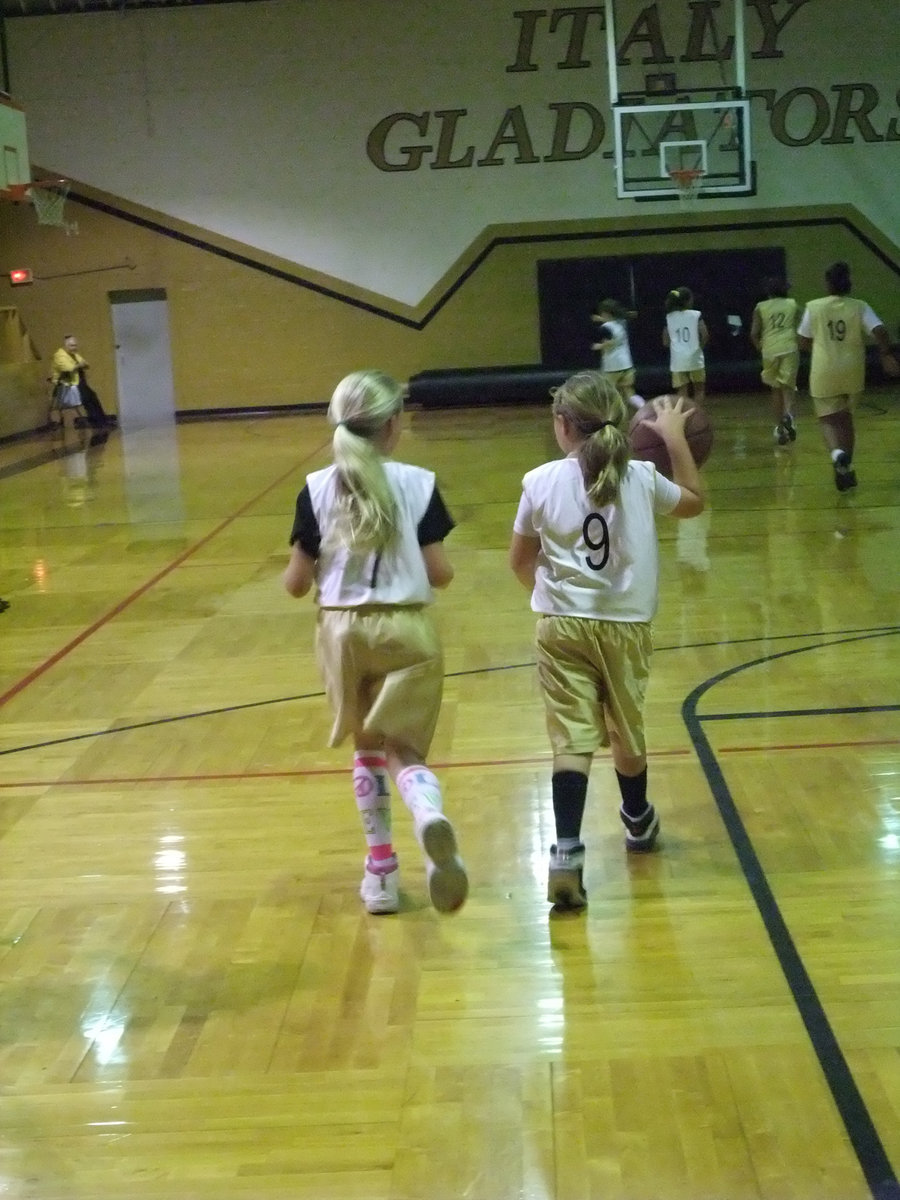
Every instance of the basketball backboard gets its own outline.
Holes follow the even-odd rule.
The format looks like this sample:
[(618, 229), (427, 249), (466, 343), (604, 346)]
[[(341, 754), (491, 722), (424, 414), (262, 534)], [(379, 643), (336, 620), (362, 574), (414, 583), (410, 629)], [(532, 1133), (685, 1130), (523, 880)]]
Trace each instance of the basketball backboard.
[(724, 4), (645, 6), (640, 9), (624, 0), (605, 0), (607, 54), (613, 117), (616, 195), (637, 200), (684, 198), (684, 174), (699, 175), (695, 198), (755, 193), (755, 171), (751, 151), (751, 114), (746, 92), (746, 59), (744, 41), (744, 0), (725, 0)]
[(6, 93), (0, 92), (0, 192), (4, 192), (11, 185), (21, 185), (31, 181), (31, 172), (27, 141), (25, 114), (23, 110), (14, 103)]

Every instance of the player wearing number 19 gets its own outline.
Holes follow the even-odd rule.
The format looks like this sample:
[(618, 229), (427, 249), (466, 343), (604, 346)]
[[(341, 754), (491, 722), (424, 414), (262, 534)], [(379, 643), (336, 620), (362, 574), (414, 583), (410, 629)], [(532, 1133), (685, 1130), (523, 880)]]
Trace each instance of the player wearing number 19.
[(855, 438), (853, 409), (864, 388), (866, 335), (870, 334), (878, 346), (885, 375), (900, 376), (900, 366), (892, 352), (888, 335), (883, 323), (867, 303), (849, 296), (852, 287), (849, 267), (846, 262), (836, 262), (825, 271), (825, 278), (830, 294), (807, 303), (798, 331), (801, 349), (812, 349), (810, 369), (810, 393), (826, 446), (831, 457), (836, 487), (842, 492), (856, 486), (857, 480), (852, 466)]
[(658, 559), (655, 516), (693, 517), (704, 511), (704, 489), (683, 430), (689, 411), (683, 397), (657, 399), (654, 427), (667, 444), (674, 482), (661, 475), (652, 463), (631, 459), (626, 425), (631, 414), (613, 383), (598, 371), (574, 374), (552, 394), (552, 417), (556, 441), (566, 457), (542, 465), (525, 474), (510, 550), (510, 565), (518, 580), (532, 592), (531, 607), (538, 615), (536, 642), (538, 673), (553, 756), (552, 791), (556, 838), (550, 853), (548, 900), (559, 908), (582, 908), (587, 902), (583, 881), (585, 854), (581, 831), (592, 758), (600, 747), (610, 746), (619, 789), (627, 851), (651, 850), (659, 832), (659, 816), (647, 797), (647, 767), (643, 709), (651, 656), (651, 622), (658, 604)]

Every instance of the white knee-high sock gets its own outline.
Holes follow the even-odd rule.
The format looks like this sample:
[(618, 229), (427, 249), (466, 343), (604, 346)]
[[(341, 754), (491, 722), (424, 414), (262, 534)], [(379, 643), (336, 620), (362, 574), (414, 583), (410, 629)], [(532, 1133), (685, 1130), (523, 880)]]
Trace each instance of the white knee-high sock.
[(422, 763), (404, 768), (396, 777), (397, 786), (401, 796), (414, 818), (420, 815), (442, 810), (442, 796), (439, 781), (431, 770)]

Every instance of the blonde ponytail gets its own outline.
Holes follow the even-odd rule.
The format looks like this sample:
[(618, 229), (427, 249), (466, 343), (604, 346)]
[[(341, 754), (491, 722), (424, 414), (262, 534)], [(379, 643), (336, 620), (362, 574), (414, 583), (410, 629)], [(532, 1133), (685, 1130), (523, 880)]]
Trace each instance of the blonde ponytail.
[(572, 376), (553, 392), (553, 413), (563, 417), (576, 436), (582, 438), (577, 454), (588, 498), (600, 508), (616, 501), (630, 458), (630, 448), (626, 432), (626, 408), (621, 396), (612, 382), (600, 372), (582, 372)]
[(398, 521), (397, 503), (390, 486), (379, 447), (372, 441), (391, 418), (402, 410), (404, 390), (399, 383), (382, 372), (368, 369), (348, 375), (336, 387), (329, 406), (328, 416), (335, 429), (333, 437), (333, 455), (338, 477), (337, 507), (333, 528), (334, 538), (355, 552), (383, 551), (395, 537)]

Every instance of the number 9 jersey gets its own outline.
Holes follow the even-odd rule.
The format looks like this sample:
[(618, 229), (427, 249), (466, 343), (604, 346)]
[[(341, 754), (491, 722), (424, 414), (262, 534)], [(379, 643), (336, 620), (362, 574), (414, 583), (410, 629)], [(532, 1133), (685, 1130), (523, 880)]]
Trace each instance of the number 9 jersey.
[(644, 622), (652, 620), (658, 605), (658, 552), (655, 515), (671, 513), (681, 497), (681, 488), (659, 473), (651, 462), (630, 460), (616, 502), (599, 508), (588, 499), (578, 457), (572, 455), (537, 467), (524, 476), (514, 531), (524, 537), (541, 539), (531, 603), (532, 610), (543, 615), (564, 615), (625, 622)]

